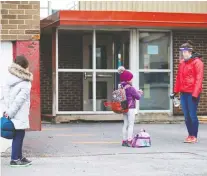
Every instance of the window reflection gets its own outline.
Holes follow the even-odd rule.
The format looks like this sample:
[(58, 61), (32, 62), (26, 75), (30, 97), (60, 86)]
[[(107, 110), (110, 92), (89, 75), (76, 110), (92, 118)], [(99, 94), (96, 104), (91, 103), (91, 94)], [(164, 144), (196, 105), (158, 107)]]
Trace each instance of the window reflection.
[(168, 110), (170, 109), (169, 105), (170, 83), (170, 73), (140, 73), (140, 90), (141, 88), (144, 92), (144, 94), (140, 102), (140, 110)]
[(140, 34), (140, 48), (139, 53), (140, 51), (140, 69), (169, 69), (170, 67), (170, 37), (169, 33), (163, 33), (143, 32), (141, 33)]

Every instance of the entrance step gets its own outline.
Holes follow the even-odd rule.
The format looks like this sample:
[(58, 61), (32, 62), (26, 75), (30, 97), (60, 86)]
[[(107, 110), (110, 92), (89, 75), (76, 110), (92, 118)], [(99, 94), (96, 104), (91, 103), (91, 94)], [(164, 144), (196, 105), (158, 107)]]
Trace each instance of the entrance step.
[[(109, 115), (108, 114), (104, 114), (102, 115), (59, 115), (55, 118), (54, 118), (50, 115), (46, 115), (41, 119), (43, 120), (42, 123), (69, 123), (75, 121), (93, 122), (97, 122), (101, 121), (106, 122), (115, 122), (124, 120), (122, 115), (113, 114)], [(183, 123), (184, 121), (184, 117), (182, 116), (172, 116), (167, 113), (141, 113), (137, 115), (136, 116), (136, 123)], [(200, 123), (207, 123), (207, 116), (199, 116), (199, 119)]]
[[(68, 123), (72, 121), (101, 121), (106, 122), (121, 121), (123, 120), (123, 116), (122, 115), (112, 114), (110, 115), (106, 114), (104, 115), (59, 115), (55, 118), (55, 122), (58, 123)], [(136, 123), (182, 123), (184, 120), (184, 118), (179, 116), (170, 116), (169, 114), (165, 113), (146, 113), (142, 114), (136, 115)]]

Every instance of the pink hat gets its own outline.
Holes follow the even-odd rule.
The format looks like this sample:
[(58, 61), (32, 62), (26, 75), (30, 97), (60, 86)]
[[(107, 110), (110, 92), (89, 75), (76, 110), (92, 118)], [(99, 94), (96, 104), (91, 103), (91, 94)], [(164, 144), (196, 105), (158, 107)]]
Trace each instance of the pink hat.
[(131, 81), (133, 77), (133, 75), (130, 71), (124, 70), (126, 69), (122, 66), (118, 68), (118, 72), (120, 75), (120, 81), (123, 82)]

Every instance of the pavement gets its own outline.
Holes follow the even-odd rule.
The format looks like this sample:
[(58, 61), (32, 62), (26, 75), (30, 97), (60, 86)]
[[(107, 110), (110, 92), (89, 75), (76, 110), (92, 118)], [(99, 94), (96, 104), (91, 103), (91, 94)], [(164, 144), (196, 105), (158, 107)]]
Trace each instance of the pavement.
[(10, 140), (0, 137), (0, 145), (1, 143), (0, 148), (0, 152), (5, 152), (10, 146), (11, 148), (12, 142), (12, 140)]
[(45, 173), (51, 176), (67, 176), (72, 174), (76, 176), (123, 176), (127, 175), (138, 176), (207, 176), (207, 124), (200, 124), (199, 141), (197, 144), (184, 144), (183, 141), (187, 134), (184, 124), (139, 124), (135, 125), (135, 133), (139, 131), (142, 128), (146, 129), (151, 135), (152, 139), (152, 147), (148, 148), (131, 148), (121, 147), (121, 133), (122, 123), (70, 123), (68, 124), (44, 124), (42, 132), (28, 132), (24, 142), (24, 155), (33, 160), (33, 165), (25, 168), (11, 168), (8, 164), (10, 160), (10, 150), (8, 150), (2, 154), (1, 166), (2, 170), (1, 172), (3, 176), (10, 176), (15, 174), (15, 176), (25, 175), (36, 176)]

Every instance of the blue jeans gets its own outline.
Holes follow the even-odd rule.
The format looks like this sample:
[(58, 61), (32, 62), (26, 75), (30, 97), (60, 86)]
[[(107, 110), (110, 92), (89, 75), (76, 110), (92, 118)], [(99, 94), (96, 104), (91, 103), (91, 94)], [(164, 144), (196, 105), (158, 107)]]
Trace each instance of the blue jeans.
[(15, 160), (22, 159), (22, 151), (23, 141), (25, 134), (25, 130), (16, 130), (15, 133), (15, 135), (12, 142), (12, 151), (11, 160)]
[(197, 110), (200, 98), (200, 95), (195, 102), (194, 100), (193, 102), (192, 95), (193, 94), (187, 93), (182, 93), (181, 96), (181, 100), (182, 110), (184, 114), (186, 126), (189, 134), (189, 136), (195, 136), (197, 139), (199, 123), (197, 115)]

